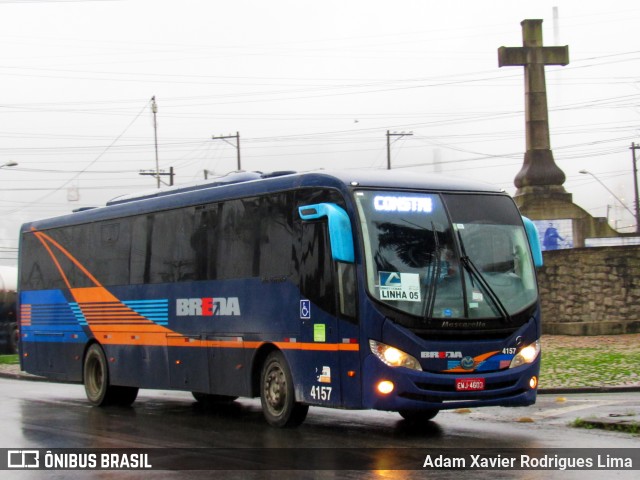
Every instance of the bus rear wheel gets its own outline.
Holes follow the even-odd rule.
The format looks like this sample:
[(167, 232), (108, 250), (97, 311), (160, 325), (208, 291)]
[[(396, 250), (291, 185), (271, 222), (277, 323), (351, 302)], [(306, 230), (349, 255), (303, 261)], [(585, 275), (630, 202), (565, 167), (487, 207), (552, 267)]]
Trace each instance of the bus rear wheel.
[(103, 350), (98, 344), (92, 344), (87, 351), (84, 362), (83, 374), (83, 378), (86, 396), (91, 404), (95, 406), (106, 406), (110, 405), (129, 406), (137, 399), (138, 388), (132, 387), (110, 385), (108, 366), (107, 360)]
[(230, 403), (234, 401), (239, 397), (235, 396), (231, 396), (223, 395), (211, 394), (196, 392), (192, 392), (193, 397), (196, 401), (205, 405), (214, 405), (219, 404)]
[(261, 374), (261, 401), (264, 417), (270, 425), (277, 427), (292, 427), (300, 425), (306, 418), (309, 406), (295, 401), (295, 397), (293, 379), (288, 364), (280, 351), (270, 353), (263, 366)]

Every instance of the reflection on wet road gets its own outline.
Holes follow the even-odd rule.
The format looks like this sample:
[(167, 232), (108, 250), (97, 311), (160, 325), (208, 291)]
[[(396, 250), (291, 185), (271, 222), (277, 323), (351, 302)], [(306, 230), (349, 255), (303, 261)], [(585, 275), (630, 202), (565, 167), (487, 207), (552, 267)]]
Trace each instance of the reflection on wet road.
[[(1, 448), (125, 448), (132, 449), (161, 448), (177, 449), (164, 451), (177, 463), (189, 461), (189, 453), (200, 448), (218, 448), (222, 458), (248, 471), (225, 471), (225, 478), (435, 478), (458, 478), (462, 475), (477, 478), (536, 478), (542, 472), (528, 471), (440, 471), (436, 472), (388, 470), (364, 471), (305, 470), (289, 471), (258, 471), (260, 455), (296, 455), (296, 466), (307, 457), (310, 466), (315, 465), (314, 449), (340, 448), (352, 454), (365, 456), (366, 464), (386, 466), (384, 455), (393, 455), (393, 449), (418, 449), (426, 454), (434, 449), (448, 448), (467, 449), (490, 448), (640, 448), (640, 439), (627, 434), (587, 431), (569, 428), (564, 421), (553, 421), (582, 404), (544, 407), (545, 398), (536, 406), (523, 409), (487, 409), (469, 414), (443, 412), (425, 427), (414, 425), (394, 413), (366, 411), (349, 411), (312, 408), (306, 422), (297, 429), (276, 429), (265, 424), (258, 400), (242, 400), (212, 408), (202, 407), (186, 392), (143, 391), (131, 408), (94, 408), (87, 403), (82, 386), (0, 379), (0, 420), (2, 427)], [(543, 476), (551, 478), (600, 478), (602, 472), (546, 471)], [(66, 478), (75, 473), (79, 477), (83, 472), (20, 472), (20, 478)], [(206, 478), (206, 472), (163, 472), (155, 470), (153, 478)], [(92, 472), (92, 477), (117, 478), (137, 478), (150, 472), (103, 472)], [(634, 478), (638, 472), (608, 471), (607, 478)], [(532, 424), (507, 420), (523, 415), (537, 418)]]

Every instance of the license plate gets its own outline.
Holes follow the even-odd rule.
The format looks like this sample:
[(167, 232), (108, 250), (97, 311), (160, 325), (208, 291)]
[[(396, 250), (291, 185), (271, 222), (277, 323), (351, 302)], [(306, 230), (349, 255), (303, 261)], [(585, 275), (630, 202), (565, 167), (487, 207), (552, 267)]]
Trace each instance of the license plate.
[(485, 378), (463, 378), (465, 379), (459, 378), (461, 379), (456, 379), (456, 391), (477, 391), (485, 389)]

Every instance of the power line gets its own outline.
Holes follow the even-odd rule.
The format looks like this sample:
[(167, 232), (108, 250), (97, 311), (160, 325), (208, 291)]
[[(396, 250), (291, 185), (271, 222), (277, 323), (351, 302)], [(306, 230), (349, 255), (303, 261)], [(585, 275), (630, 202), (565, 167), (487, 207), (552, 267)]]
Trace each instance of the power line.
[[(241, 166), (240, 143), (240, 137), (239, 132), (236, 132), (236, 135), (216, 136), (212, 136), (212, 140), (222, 140), (228, 143), (236, 148), (237, 154), (237, 170), (240, 171), (242, 170)], [(226, 141), (229, 139), (236, 139), (236, 144), (234, 145)]]
[(126, 132), (141, 115), (148, 106), (148, 101), (145, 105), (129, 124), (125, 128), (113, 141), (110, 145), (105, 148), (101, 153), (84, 168), (81, 173), (75, 174), (55, 189), (50, 189), (49, 193), (44, 195), (22, 207), (6, 213), (8, 214), (12, 214), (30, 206), (40, 203), (43, 200), (54, 194), (71, 183), (74, 180), (83, 172), (87, 170), (97, 162)]

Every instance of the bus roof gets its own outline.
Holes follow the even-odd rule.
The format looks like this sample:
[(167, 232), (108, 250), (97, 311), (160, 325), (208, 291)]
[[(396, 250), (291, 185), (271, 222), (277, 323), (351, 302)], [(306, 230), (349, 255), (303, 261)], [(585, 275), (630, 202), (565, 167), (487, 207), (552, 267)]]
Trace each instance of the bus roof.
[(105, 206), (78, 210), (73, 213), (54, 218), (39, 220), (23, 225), (22, 231), (27, 231), (32, 228), (41, 229), (145, 213), (185, 206), (306, 187), (317, 187), (336, 188), (343, 191), (353, 187), (370, 188), (390, 188), (420, 190), (441, 191), (503, 193), (503, 190), (485, 183), (432, 174), (421, 174), (413, 172), (400, 172), (396, 170), (347, 170), (331, 171), (320, 170), (307, 172), (293, 172), (289, 171), (268, 173), (256, 172), (236, 172), (210, 180), (184, 186), (170, 187), (166, 189), (149, 191), (117, 197), (108, 202)]

